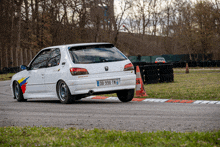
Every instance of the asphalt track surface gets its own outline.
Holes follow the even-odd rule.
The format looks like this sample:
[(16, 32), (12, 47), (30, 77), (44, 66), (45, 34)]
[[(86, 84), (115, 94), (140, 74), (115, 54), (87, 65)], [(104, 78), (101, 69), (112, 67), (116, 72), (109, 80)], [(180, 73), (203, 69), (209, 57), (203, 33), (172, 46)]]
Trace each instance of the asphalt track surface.
[(50, 126), (66, 128), (72, 127), (90, 129), (96, 128), (133, 131), (153, 131), (162, 130), (182, 132), (201, 131), (207, 131), (220, 130), (220, 105), (198, 104), (165, 103), (145, 102), (140, 102), (134, 101), (126, 103), (123, 103), (119, 101), (105, 100), (83, 99), (72, 104), (65, 105), (60, 103), (59, 100), (53, 99), (30, 99), (26, 102), (18, 102), (12, 98), (9, 85), (10, 81), (2, 81), (0, 84), (0, 127), (9, 126)]

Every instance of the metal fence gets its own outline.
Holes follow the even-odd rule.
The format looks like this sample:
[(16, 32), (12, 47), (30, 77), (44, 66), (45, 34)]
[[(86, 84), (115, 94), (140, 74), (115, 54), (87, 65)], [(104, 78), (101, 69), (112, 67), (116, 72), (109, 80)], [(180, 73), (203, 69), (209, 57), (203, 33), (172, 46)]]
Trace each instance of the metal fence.
[[(169, 54), (171, 55), (165, 55), (147, 56), (132, 56), (128, 57), (131, 61), (132, 62), (141, 62), (154, 63), (156, 58), (158, 57), (162, 57), (165, 58), (166, 62), (169, 63), (173, 63), (174, 65), (174, 67), (181, 67), (185, 66), (186, 63), (189, 63), (189, 66), (192, 67), (197, 67), (195, 66), (202, 67), (220, 67), (220, 61), (219, 59), (215, 60), (211, 60), (214, 59), (212, 54), (205, 55), (199, 54), (190, 54), (192, 55), (187, 54), (173, 55)], [(204, 57), (204, 61), (203, 59)]]
[[(173, 64), (174, 69), (175, 68), (180, 67), (185, 67), (187, 62), (189, 65), (189, 67), (220, 67), (220, 60), (208, 60), (204, 61), (200, 60), (197, 61), (193, 60), (194, 61), (189, 60), (189, 55), (184, 54), (182, 55), (170, 55), (152, 56), (142, 56), (140, 57), (136, 56), (132, 56), (128, 57), (131, 61), (133, 63), (138, 62), (144, 64), (152, 64), (154, 63), (156, 58), (159, 57), (164, 57), (167, 63)], [(191, 56), (193, 57), (194, 60), (195, 58), (195, 56)], [(208, 59), (208, 56), (206, 56), (206, 59)], [(198, 57), (201, 59), (201, 56)]]

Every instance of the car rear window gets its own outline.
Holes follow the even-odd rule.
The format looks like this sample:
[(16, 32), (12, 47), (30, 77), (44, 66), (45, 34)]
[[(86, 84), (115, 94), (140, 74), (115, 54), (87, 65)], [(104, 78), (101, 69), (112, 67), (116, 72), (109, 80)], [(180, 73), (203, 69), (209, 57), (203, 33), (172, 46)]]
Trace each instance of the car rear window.
[(117, 48), (109, 45), (102, 45), (100, 46), (87, 46), (73, 47), (69, 49), (69, 51), (71, 55), (72, 59), (74, 63), (82, 64), (97, 63), (108, 62), (112, 62), (125, 60), (128, 58), (120, 52)]
[(163, 58), (156, 58), (156, 61), (165, 61), (165, 59)]

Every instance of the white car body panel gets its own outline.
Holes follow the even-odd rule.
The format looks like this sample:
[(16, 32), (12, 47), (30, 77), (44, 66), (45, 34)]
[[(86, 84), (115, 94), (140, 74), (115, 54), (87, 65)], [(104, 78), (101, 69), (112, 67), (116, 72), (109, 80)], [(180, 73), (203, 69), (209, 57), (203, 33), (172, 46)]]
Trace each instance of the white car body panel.
[[(85, 44), (77, 44), (57, 46), (46, 48), (42, 50), (53, 48), (59, 48), (61, 55), (60, 63), (58, 66), (36, 69), (38, 70), (24, 70), (16, 74), (12, 77), (11, 84), (11, 90), (13, 87), (13, 82), (18, 81), (23, 78), (28, 78), (26, 82), (25, 92), (23, 92), (24, 99), (35, 98), (54, 98), (58, 99), (56, 90), (56, 86), (59, 80), (63, 80), (68, 86), (72, 95), (87, 94), (91, 90), (95, 92), (105, 92), (118, 90), (131, 89), (135, 89), (136, 77), (134, 70), (124, 71), (124, 66), (132, 62), (129, 59), (121, 61), (113, 62), (109, 62), (86, 64), (74, 64), (72, 60), (69, 52), (68, 47), (86, 45), (91, 45), (104, 44), (102, 43), (89, 43)], [(118, 85), (103, 86), (101, 87), (97, 86), (97, 80), (104, 80), (106, 79), (120, 79)], [(76, 76), (71, 75), (70, 70), (71, 67), (76, 67), (88, 69), (87, 70), (89, 74), (85, 75), (74, 75)], [(105, 71), (105, 66), (108, 66), (109, 70)], [(31, 63), (37, 56), (37, 54), (34, 59), (30, 62), (29, 67)], [(12, 89), (12, 95), (14, 91)]]

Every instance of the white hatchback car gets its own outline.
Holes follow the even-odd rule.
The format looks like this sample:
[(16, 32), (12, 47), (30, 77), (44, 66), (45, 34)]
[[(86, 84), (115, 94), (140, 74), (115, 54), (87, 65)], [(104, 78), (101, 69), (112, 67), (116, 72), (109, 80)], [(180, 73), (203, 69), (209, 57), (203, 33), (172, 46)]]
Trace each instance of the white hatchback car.
[(43, 49), (35, 56), (28, 66), (21, 65), (22, 71), (13, 76), (11, 82), (11, 87), (14, 98), (18, 101), (25, 101), (30, 98), (58, 98), (63, 103), (71, 103), (82, 98), (95, 94), (116, 93), (120, 101), (125, 102), (131, 101), (133, 99), (136, 80), (136, 76), (134, 72), (134, 68), (130, 60), (126, 56), (110, 43), (85, 43), (81, 44), (75, 44), (54, 46)]

